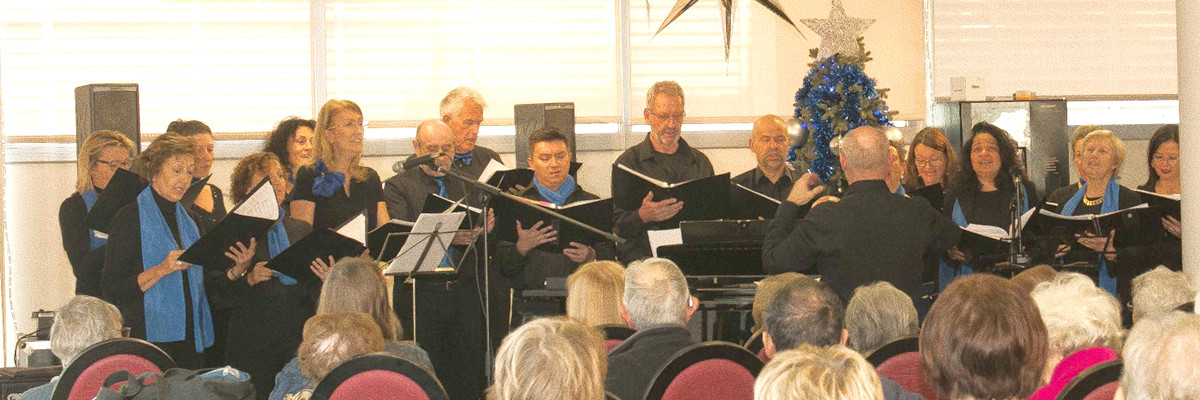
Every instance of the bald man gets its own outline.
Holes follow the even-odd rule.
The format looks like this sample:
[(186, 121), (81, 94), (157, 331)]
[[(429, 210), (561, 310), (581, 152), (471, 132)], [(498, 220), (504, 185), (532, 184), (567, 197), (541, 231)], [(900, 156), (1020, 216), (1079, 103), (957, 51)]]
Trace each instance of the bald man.
[(750, 204), (747, 197), (752, 195), (737, 187), (739, 185), (780, 201), (785, 201), (794, 183), (800, 174), (786, 162), (787, 152), (790, 145), (790, 139), (784, 119), (775, 115), (766, 115), (755, 121), (748, 144), (749, 148), (756, 158), (757, 167), (731, 179), (731, 196), (732, 212), (740, 218), (753, 219), (759, 217), (772, 219), (773, 215), (755, 215), (756, 210), (744, 209), (743, 205)]
[[(476, 272), (473, 254), (464, 253), (473, 236), (468, 232), (461, 232), (454, 237), (450, 260), (456, 263), (467, 254), (456, 276), (449, 280), (417, 280), (417, 312), (416, 339), (428, 353), (439, 379), (453, 399), (476, 398), (483, 388), (484, 356), (486, 350), (482, 307), (477, 287)], [(421, 212), (426, 198), (433, 193), (454, 201), (465, 198), (468, 188), (464, 183), (442, 175), (426, 164), (403, 172), (385, 180), (383, 196), (391, 218), (414, 222)], [(421, 156), (440, 152), (444, 155), (434, 160), (438, 167), (450, 169), (456, 146), (451, 126), (440, 120), (428, 120), (420, 124), (412, 143), (415, 156)], [(402, 278), (396, 278), (393, 301), (395, 311), (402, 323), (406, 335), (413, 336), (411, 286), (402, 283)], [(450, 264), (444, 260), (443, 266)]]
[(839, 162), (849, 185), (840, 201), (816, 202), (802, 220), (798, 218), (800, 209), (825, 191), (815, 174), (809, 173), (800, 178), (768, 227), (763, 250), (764, 269), (770, 274), (792, 271), (819, 272), (822, 280), (832, 288), (844, 302), (849, 300), (856, 287), (876, 281), (887, 281), (916, 299), (922, 279), (922, 256), (927, 249), (943, 253), (958, 241), (961, 231), (951, 220), (935, 210), (923, 198), (910, 198), (892, 193), (886, 184), (892, 159), (887, 138), (881, 130), (871, 127), (860, 127), (851, 131), (844, 137)]

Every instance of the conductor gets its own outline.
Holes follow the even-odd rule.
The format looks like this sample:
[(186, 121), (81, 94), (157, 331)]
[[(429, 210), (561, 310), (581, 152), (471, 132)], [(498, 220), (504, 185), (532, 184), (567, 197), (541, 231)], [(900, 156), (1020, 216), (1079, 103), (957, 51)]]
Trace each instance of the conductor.
[(891, 155), (887, 138), (880, 129), (864, 126), (852, 130), (844, 136), (839, 162), (850, 185), (840, 201), (828, 196), (815, 201), (810, 211), (801, 219), (801, 206), (809, 203), (825, 190), (817, 176), (811, 172), (799, 178), (768, 228), (763, 249), (764, 270), (769, 274), (793, 271), (818, 271), (822, 279), (845, 301), (849, 300), (856, 287), (876, 281), (889, 282), (915, 299), (922, 279), (922, 256), (927, 248), (942, 253), (959, 241), (960, 230), (953, 222), (930, 206), (926, 200), (891, 193), (885, 181), (888, 176)]

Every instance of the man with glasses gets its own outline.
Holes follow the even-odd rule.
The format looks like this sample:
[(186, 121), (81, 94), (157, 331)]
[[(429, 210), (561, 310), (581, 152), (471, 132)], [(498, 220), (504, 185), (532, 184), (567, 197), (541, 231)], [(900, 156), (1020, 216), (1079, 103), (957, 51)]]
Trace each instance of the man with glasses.
[[(790, 139), (784, 119), (778, 116), (769, 114), (761, 117), (754, 122), (748, 145), (757, 159), (757, 167), (731, 178), (731, 205), (744, 205), (749, 203), (751, 194), (737, 187), (740, 186), (772, 198), (781, 202), (786, 200), (793, 184), (799, 175), (794, 167), (786, 162), (787, 153), (790, 146)], [(734, 207), (733, 214), (752, 219), (759, 217), (753, 211), (745, 212)], [(772, 218), (774, 214), (761, 216), (765, 218)]]
[[(648, 91), (644, 117), (651, 129), (644, 141), (628, 149), (619, 156), (616, 162), (645, 175), (671, 184), (714, 175), (712, 164), (702, 152), (689, 146), (680, 136), (683, 119), (685, 115), (683, 90), (675, 81), (661, 81), (655, 83)], [(647, 193), (638, 209), (629, 210), (618, 207), (614, 210), (614, 232), (627, 240), (618, 250), (620, 262), (626, 263), (652, 255), (646, 233), (647, 229), (668, 229), (676, 227), (661, 224), (674, 217), (685, 205), (675, 199), (658, 199)], [(629, 182), (614, 174), (611, 186), (614, 198), (620, 198), (631, 187)]]

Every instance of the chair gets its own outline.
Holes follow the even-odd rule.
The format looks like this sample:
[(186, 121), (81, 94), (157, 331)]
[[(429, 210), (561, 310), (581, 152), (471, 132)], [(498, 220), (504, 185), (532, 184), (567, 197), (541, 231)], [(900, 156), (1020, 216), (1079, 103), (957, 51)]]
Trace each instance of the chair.
[(918, 352), (919, 344), (918, 336), (914, 335), (900, 338), (884, 344), (873, 350), (866, 352), (865, 359), (874, 366), (878, 367), (883, 362), (897, 355), (910, 352)]
[(599, 327), (604, 333), (606, 340), (606, 351), (610, 351), (621, 344), (624, 340), (633, 335), (636, 331), (627, 327), (616, 325), (607, 325)]
[(1112, 400), (1118, 387), (1123, 364), (1121, 360), (1111, 360), (1094, 365), (1081, 372), (1064, 387), (1057, 397), (1057, 400)]
[(763, 331), (760, 331), (751, 336), (743, 346), (749, 351), (755, 354), (764, 364), (769, 362), (770, 360), (766, 355), (764, 342), (763, 339)]
[(880, 376), (897, 382), (901, 387), (910, 392), (916, 393), (929, 400), (939, 399), (938, 393), (928, 382), (921, 367), (920, 353), (914, 351), (899, 354), (891, 357), (879, 364), (875, 369)]
[(448, 396), (441, 384), (430, 371), (405, 359), (384, 353), (375, 353), (357, 357), (346, 362), (335, 368), (318, 383), (311, 396), (312, 400), (344, 400), (403, 399), (426, 400), (448, 400)]
[(647, 391), (645, 400), (708, 400), (752, 400), (754, 383), (764, 364), (752, 353), (738, 345), (722, 342), (705, 342), (685, 348), (674, 355), (671, 360), (657, 373)]
[(150, 343), (142, 340), (130, 338), (117, 338), (97, 343), (83, 350), (64, 369), (51, 397), (52, 400), (92, 400), (104, 385), (106, 378), (115, 371), (127, 370), (133, 377), (148, 372), (162, 373), (176, 366), (175, 362), (162, 350)]

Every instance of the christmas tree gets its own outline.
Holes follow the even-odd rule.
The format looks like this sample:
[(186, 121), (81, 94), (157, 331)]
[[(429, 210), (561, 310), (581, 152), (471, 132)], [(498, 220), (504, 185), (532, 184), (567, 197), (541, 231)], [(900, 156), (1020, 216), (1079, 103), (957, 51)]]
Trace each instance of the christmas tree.
[(860, 35), (874, 20), (847, 17), (839, 0), (834, 0), (830, 19), (814, 19), (802, 21), (823, 37), (820, 48), (810, 50), (810, 57), (815, 58), (801, 88), (796, 95), (795, 116), (801, 123), (803, 142), (792, 150), (789, 161), (794, 161), (797, 155), (809, 161), (809, 170), (819, 175), (824, 182), (836, 182), (844, 179), (837, 158), (831, 147), (837, 148), (841, 137), (851, 130), (863, 125), (887, 126), (895, 112), (889, 111), (885, 101), (887, 89), (876, 88), (876, 81), (864, 73), (865, 63), (871, 60)]

